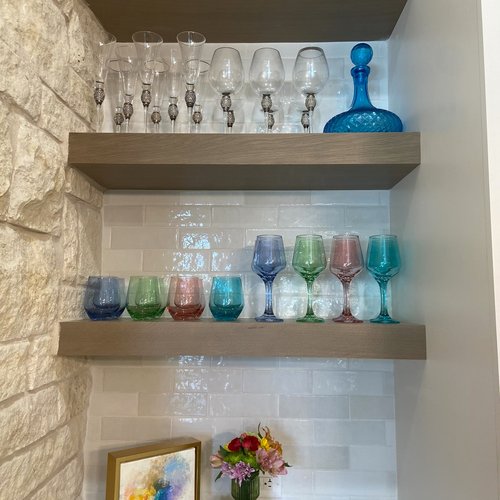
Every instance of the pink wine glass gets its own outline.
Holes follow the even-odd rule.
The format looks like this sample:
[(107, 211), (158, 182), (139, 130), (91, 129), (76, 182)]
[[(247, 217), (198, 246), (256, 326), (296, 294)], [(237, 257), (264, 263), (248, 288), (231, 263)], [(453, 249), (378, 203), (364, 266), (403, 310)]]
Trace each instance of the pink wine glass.
[(169, 297), (167, 308), (169, 312), (174, 320), (197, 320), (201, 315), (205, 307), (205, 299), (203, 289), (203, 282), (200, 278), (192, 276), (178, 276), (170, 278)]
[(346, 234), (333, 237), (330, 265), (330, 271), (341, 281), (343, 288), (343, 309), (341, 314), (332, 320), (336, 322), (349, 323), (358, 323), (363, 322), (353, 316), (350, 309), (349, 296), (350, 284), (353, 279), (363, 268), (363, 257), (359, 239), (357, 235)]

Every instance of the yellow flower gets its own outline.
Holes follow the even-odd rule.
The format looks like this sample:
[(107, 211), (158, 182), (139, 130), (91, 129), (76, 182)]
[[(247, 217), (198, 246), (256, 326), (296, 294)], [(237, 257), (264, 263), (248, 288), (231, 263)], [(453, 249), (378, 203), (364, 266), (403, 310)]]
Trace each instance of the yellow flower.
[(266, 451), (270, 451), (268, 450), (271, 449), (270, 443), (266, 437), (262, 437), (260, 441), (261, 447), (265, 449)]

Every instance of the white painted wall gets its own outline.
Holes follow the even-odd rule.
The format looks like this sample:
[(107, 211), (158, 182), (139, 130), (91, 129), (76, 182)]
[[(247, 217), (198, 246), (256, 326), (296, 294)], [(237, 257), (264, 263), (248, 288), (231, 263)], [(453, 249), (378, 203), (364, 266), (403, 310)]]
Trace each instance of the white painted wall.
[(420, 130), (422, 134), (422, 163), (419, 169), (394, 188), (391, 195), (391, 221), (393, 231), (401, 236), (407, 265), (396, 283), (398, 295), (407, 299), (398, 301), (400, 315), (426, 324), (428, 335), (428, 360), (424, 363), (395, 363), (399, 499), (493, 500), (498, 498), (495, 409), (498, 392), (498, 378), (490, 231), (487, 157), (484, 145), (485, 116), (484, 109), (480, 0), (463, 0), (459, 3), (448, 0), (409, 0), (389, 45), (390, 85), (391, 108), (405, 118), (408, 130)]

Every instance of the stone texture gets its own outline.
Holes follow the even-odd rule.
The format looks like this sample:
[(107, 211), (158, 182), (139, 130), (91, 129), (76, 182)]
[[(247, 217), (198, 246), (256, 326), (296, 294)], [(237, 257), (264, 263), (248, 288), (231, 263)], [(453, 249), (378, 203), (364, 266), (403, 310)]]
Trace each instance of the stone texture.
[(65, 85), (60, 94), (62, 98), (67, 104), (77, 114), (88, 122), (91, 123), (93, 119), (95, 110), (95, 105), (91, 86), (82, 79), (73, 68), (68, 67), (65, 76)]
[(26, 492), (33, 491), (38, 485), (43, 483), (53, 475), (71, 458), (79, 454), (83, 444), (83, 435), (82, 431), (85, 427), (85, 416), (81, 415), (28, 449), (15, 455), (11, 460), (5, 461), (0, 464), (0, 476), (2, 480), (2, 487), (0, 491), (0, 500), (10, 500), (13, 492)]
[(77, 499), (82, 486), (83, 470), (83, 460), (81, 456), (77, 456), (60, 471), (46, 484), (42, 488), (35, 491), (29, 496), (30, 500), (60, 500)]
[(45, 86), (42, 87), (41, 112), (39, 121), (39, 125), (60, 141), (67, 141), (69, 126), (72, 114), (69, 108), (56, 96), (52, 90)]
[(58, 316), (60, 321), (87, 318), (86, 314), (83, 307), (84, 289), (84, 284), (80, 285), (63, 284), (60, 285), (59, 296), (59, 309)]
[(60, 381), (73, 376), (86, 367), (86, 361), (74, 358), (60, 357), (56, 355), (57, 349), (57, 337), (42, 336), (37, 338), (32, 341), (29, 352), (29, 358), (25, 364), (26, 368), (27, 381), (28, 389), (31, 391), (55, 381)]
[(31, 65), (27, 63), (11, 50), (9, 46), (4, 42), (0, 40), (0, 66), (2, 70), (0, 73), (0, 92), (17, 106), (34, 119), (37, 119), (41, 111), (42, 84)]
[(20, 120), (19, 128), (15, 138), (16, 144), (14, 151), (14, 171), (10, 193), (9, 220), (16, 223), (37, 231), (58, 233), (60, 228), (60, 215), (62, 208), (63, 197), (62, 192), (64, 181), (64, 168), (65, 162), (58, 144), (45, 133), (26, 121)]
[[(8, 209), (8, 205), (9, 195), (8, 191), (10, 187), (13, 168), (13, 157), (11, 139), (9, 132), (11, 122), (9, 114), (9, 108), (0, 100), (0, 220), (5, 220)], [(0, 80), (2, 77), (0, 73)]]
[(78, 225), (79, 230), (78, 235), (79, 240), (78, 263), (78, 272), (80, 279), (85, 280), (91, 275), (99, 274), (101, 267), (101, 212), (79, 201), (78, 206)]
[(64, 203), (62, 225), (62, 235), (61, 237), (63, 253), (63, 263), (62, 276), (63, 280), (70, 282), (74, 281), (78, 270), (78, 254), (79, 248), (78, 241), (79, 237), (78, 232), (78, 214), (74, 201), (69, 197), (65, 196)]
[(25, 366), (29, 358), (29, 343), (25, 341), (11, 344), (0, 344), (0, 365), (2, 368), (2, 377), (0, 377), (0, 402), (26, 390), (27, 384), (27, 378), (26, 373), (18, 373), (18, 366)]
[(72, 168), (68, 168), (66, 171), (66, 181), (65, 188), (66, 192), (83, 201), (97, 208), (101, 208), (103, 201), (103, 195), (102, 191), (93, 186), (82, 174)]
[(26, 338), (33, 335), (47, 334), (55, 327), (57, 319), (58, 273), (56, 262), (56, 252), (54, 242), (51, 238), (40, 234), (15, 229), (6, 224), (0, 224), (0, 280), (3, 289), (9, 292), (3, 294), (0, 303), (0, 316), (2, 320), (2, 328), (0, 328), (0, 341)]

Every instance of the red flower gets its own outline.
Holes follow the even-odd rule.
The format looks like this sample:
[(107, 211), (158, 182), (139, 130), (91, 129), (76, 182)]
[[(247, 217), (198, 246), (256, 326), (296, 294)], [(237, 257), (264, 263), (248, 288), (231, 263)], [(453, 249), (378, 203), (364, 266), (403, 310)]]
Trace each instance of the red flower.
[(246, 435), (242, 440), (242, 445), (244, 449), (251, 451), (255, 451), (259, 448), (260, 442), (258, 438), (256, 436)]
[(239, 437), (235, 438), (230, 442), (229, 442), (227, 446), (228, 450), (233, 452), (235, 451), (239, 451), (241, 448), (241, 441)]

